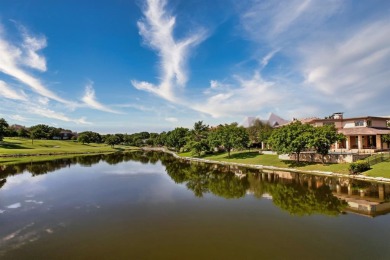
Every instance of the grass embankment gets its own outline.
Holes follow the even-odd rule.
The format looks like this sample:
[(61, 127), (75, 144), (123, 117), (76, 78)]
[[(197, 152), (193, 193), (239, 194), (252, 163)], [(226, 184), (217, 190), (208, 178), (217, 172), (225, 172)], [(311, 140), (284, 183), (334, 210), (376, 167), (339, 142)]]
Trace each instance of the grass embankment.
[[(71, 157), (78, 154), (97, 153), (107, 153), (126, 150), (136, 149), (135, 147), (125, 146), (116, 146), (112, 149), (109, 145), (103, 144), (83, 144), (68, 140), (34, 140), (32, 145), (31, 139), (19, 138), (4, 138), (3, 142), (0, 145), (0, 164), (11, 164), (35, 161), (46, 161), (52, 159)], [(22, 157), (27, 156), (29, 157)]]
[(365, 175), (375, 177), (379, 177), (390, 178), (390, 162), (388, 161), (386, 162), (382, 162), (371, 166), (371, 170), (364, 172)]
[[(349, 163), (339, 164), (325, 164), (305, 162), (301, 162), (298, 164), (294, 161), (288, 161), (280, 160), (277, 155), (260, 154), (256, 151), (250, 152), (232, 152), (229, 158), (227, 153), (221, 153), (201, 156), (200, 158), (211, 160), (238, 163), (250, 164), (267, 166), (271, 166), (283, 168), (290, 168), (309, 171), (314, 170), (340, 173), (347, 174), (349, 173), (348, 169)], [(184, 156), (191, 157), (191, 153), (181, 153), (180, 156)]]

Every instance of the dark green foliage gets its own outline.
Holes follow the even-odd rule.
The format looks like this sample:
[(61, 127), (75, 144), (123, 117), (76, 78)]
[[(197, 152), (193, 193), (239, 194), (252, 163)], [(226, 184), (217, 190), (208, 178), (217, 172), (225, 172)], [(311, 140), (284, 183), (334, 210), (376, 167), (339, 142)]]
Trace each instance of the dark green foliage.
[(382, 138), (382, 141), (388, 144), (389, 147), (390, 145), (390, 134), (384, 134), (386, 135), (382, 135), (381, 140)]
[(357, 160), (359, 161), (354, 162), (349, 165), (349, 171), (353, 174), (360, 173), (366, 171), (370, 169), (370, 165), (367, 161), (361, 160)]
[(9, 126), (6, 120), (2, 118), (0, 118), (0, 141), (2, 141), (6, 133), (7, 129)]
[(193, 129), (189, 132), (188, 136), (188, 140), (186, 146), (186, 148), (192, 152), (192, 155), (196, 155), (201, 156), (202, 152), (206, 152), (210, 150), (210, 148), (208, 140), (207, 141), (209, 130), (209, 126), (204, 124), (203, 125), (203, 121), (199, 121), (194, 124), (194, 125)]
[(231, 124), (219, 125), (217, 128), (210, 132), (209, 137), (209, 142), (213, 147), (217, 147), (222, 146), (228, 152), (228, 156), (230, 157), (230, 153), (232, 149), (240, 149), (247, 148), (249, 141), (249, 137), (247, 132), (244, 127), (239, 127), (237, 123), (233, 123)]
[(271, 136), (273, 128), (267, 123), (263, 123), (260, 119), (256, 119), (251, 126), (247, 128), (248, 135), (250, 140), (250, 143), (253, 144), (264, 142), (267, 142), (269, 137)]
[(181, 151), (179, 150), (186, 145), (186, 138), (189, 131), (189, 129), (181, 127), (178, 127), (173, 130), (167, 133), (167, 145), (170, 147), (175, 148), (175, 151), (177, 152)]
[(332, 125), (323, 125), (325, 126), (317, 127), (313, 128), (313, 133), (309, 141), (308, 145), (316, 150), (317, 153), (322, 155), (322, 160), (324, 163), (324, 157), (328, 154), (332, 144), (333, 144), (341, 138), (342, 137), (337, 134), (337, 132), (336, 128)]
[(120, 144), (121, 140), (119, 139), (121, 138), (116, 135), (107, 135), (105, 139), (105, 143), (109, 145), (110, 145), (113, 149), (114, 145)]
[(78, 137), (78, 141), (84, 143), (82, 144), (88, 143), (86, 144), (93, 143), (102, 143), (103, 139), (101, 135), (98, 133), (90, 131), (87, 131), (79, 133)]
[(281, 127), (274, 130), (271, 135), (268, 142), (272, 145), (272, 149), (279, 154), (288, 154), (297, 153), (297, 162), (299, 162), (299, 156), (302, 151), (309, 147), (310, 142), (313, 135), (314, 127), (307, 124), (302, 124), (299, 120), (292, 123)]

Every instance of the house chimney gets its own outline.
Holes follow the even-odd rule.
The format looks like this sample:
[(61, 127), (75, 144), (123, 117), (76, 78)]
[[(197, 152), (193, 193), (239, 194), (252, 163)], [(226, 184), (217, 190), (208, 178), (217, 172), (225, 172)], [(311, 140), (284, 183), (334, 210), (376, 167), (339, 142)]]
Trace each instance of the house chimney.
[(337, 113), (333, 113), (332, 117), (334, 118), (332, 119), (343, 119), (343, 112), (335, 112)]

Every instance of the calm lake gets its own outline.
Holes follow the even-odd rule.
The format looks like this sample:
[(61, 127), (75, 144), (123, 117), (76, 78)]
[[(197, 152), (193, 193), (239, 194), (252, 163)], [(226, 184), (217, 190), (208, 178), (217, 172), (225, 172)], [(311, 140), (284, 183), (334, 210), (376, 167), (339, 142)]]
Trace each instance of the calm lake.
[(390, 259), (390, 213), (390, 185), (359, 181), (346, 178), (334, 178), (283, 172), (262, 172), (258, 170), (181, 161), (167, 154), (152, 152), (135, 152), (115, 154), (79, 157), (40, 163), (32, 163), (13, 166), (0, 166), (0, 259), (7, 259)]

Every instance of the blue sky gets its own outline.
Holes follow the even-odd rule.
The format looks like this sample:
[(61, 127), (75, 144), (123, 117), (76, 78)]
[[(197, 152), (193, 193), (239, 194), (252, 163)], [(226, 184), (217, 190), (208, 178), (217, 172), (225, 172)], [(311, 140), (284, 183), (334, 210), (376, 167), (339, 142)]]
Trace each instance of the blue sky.
[(225, 0), (158, 0), (110, 1), (0, 0), (0, 116), (12, 124), (32, 125), (42, 123), (78, 131), (92, 130), (104, 133), (170, 130), (177, 126), (191, 127), (195, 121), (202, 120), (210, 125), (242, 121), (247, 116), (266, 118), (273, 112), (287, 119), (294, 117), (328, 116), (334, 112), (344, 111), (346, 116), (390, 116), (390, 1), (384, 0), (357, 1), (347, 0), (286, 0), (282, 1), (250, 0), (243, 1)]

